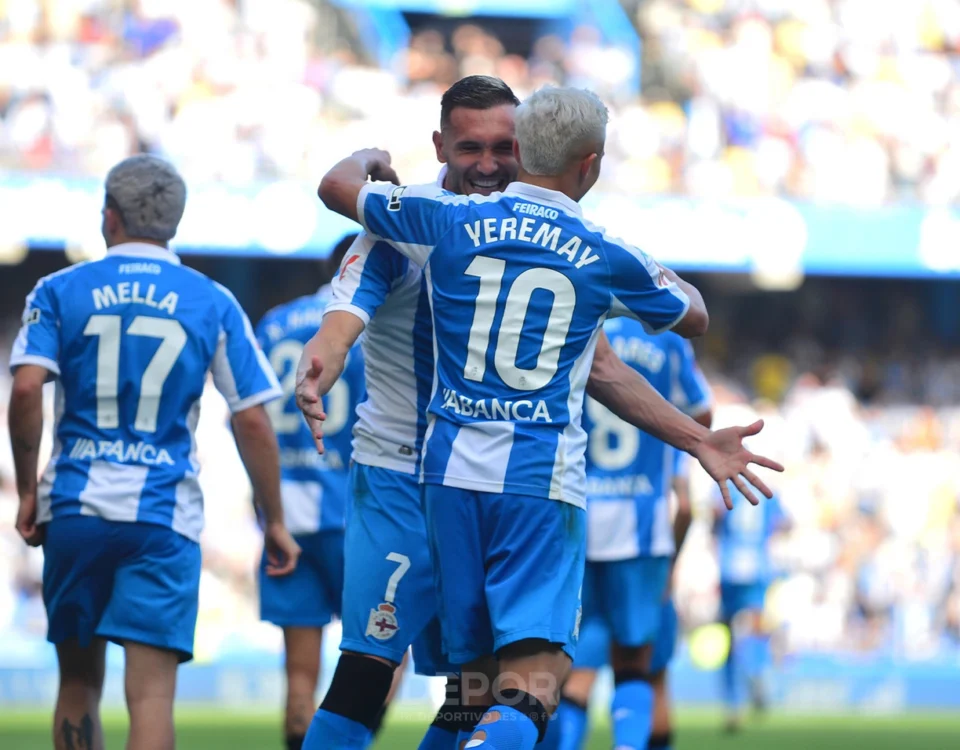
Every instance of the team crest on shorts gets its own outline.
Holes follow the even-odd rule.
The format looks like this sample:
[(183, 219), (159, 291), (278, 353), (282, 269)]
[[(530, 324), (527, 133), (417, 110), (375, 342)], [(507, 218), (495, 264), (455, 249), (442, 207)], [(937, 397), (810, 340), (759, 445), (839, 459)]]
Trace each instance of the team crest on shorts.
[(365, 634), (383, 641), (391, 639), (399, 629), (398, 621), (395, 615), (396, 607), (390, 603), (384, 602), (377, 607), (377, 609), (371, 609)]

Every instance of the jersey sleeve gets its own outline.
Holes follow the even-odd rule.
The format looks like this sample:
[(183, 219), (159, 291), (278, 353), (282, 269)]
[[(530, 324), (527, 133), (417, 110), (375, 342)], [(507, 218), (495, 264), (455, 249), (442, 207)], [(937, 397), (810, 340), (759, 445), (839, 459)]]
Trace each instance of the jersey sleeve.
[(9, 362), (11, 371), (22, 365), (38, 365), (45, 368), (55, 376), (60, 376), (60, 333), (59, 304), (49, 279), (41, 279), (27, 297), (20, 330), (14, 342)]
[(685, 316), (690, 305), (690, 299), (674, 282), (668, 281), (654, 260), (642, 251), (628, 244), (605, 238), (605, 248), (609, 265), (611, 295), (610, 306), (611, 316), (628, 316), (639, 320), (647, 331), (654, 334), (669, 330)]
[(228, 290), (217, 284), (219, 290), (223, 296), (219, 338), (211, 368), (215, 385), (226, 400), (232, 414), (283, 396), (282, 391), (274, 373), (256, 340), (251, 324), (236, 300)]
[(358, 217), (363, 228), (377, 238), (387, 241), (406, 257), (419, 265), (424, 265), (433, 249), (444, 235), (448, 233), (465, 210), (467, 199), (461, 196), (454, 196), (435, 184), (415, 186), (396, 186), (389, 183), (368, 183), (360, 192), (358, 199)]
[(366, 326), (387, 297), (397, 281), (406, 273), (410, 262), (387, 243), (375, 241), (370, 234), (364, 232), (358, 236), (346, 254), (338, 272), (331, 281), (332, 297), (324, 312), (345, 311), (357, 316)]
[(671, 400), (678, 408), (692, 416), (697, 416), (706, 412), (712, 407), (712, 393), (710, 387), (697, 364), (692, 346), (688, 340), (678, 338), (674, 356), (676, 360), (674, 370), (675, 377), (671, 396)]

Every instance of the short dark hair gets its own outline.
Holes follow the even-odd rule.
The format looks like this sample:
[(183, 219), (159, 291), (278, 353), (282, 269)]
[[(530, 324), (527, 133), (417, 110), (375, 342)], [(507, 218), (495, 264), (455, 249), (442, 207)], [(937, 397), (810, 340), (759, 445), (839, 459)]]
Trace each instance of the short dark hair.
[(449, 124), (452, 111), (457, 108), (484, 110), (503, 105), (519, 105), (520, 101), (508, 85), (500, 79), (492, 76), (480, 75), (472, 75), (461, 79), (452, 85), (443, 95), (441, 99), (441, 129)]

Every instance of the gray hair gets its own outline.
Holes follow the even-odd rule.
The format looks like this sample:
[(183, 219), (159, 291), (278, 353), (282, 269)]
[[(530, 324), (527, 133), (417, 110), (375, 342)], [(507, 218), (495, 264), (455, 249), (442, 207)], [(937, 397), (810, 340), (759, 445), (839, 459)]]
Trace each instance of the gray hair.
[(572, 159), (587, 155), (587, 148), (602, 147), (605, 140), (608, 113), (606, 107), (594, 93), (583, 89), (546, 87), (534, 93), (517, 108), (515, 116), (516, 137), (523, 169), (532, 175), (555, 176), (564, 172)]
[(125, 159), (113, 167), (107, 175), (105, 186), (107, 202), (113, 202), (120, 213), (125, 231), (130, 238), (166, 242), (173, 238), (184, 211), (186, 199), (186, 185), (173, 166), (164, 160), (154, 156), (142, 154)]

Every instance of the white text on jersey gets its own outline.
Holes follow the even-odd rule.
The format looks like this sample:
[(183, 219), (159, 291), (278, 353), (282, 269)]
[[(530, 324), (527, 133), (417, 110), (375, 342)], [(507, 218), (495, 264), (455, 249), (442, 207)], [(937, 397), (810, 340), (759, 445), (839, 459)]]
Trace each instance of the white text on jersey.
[(646, 474), (635, 475), (603, 477), (587, 475), (587, 493), (592, 497), (611, 497), (624, 498), (635, 497), (639, 495), (650, 495), (654, 492), (652, 484)]
[(515, 421), (543, 421), (548, 423), (553, 422), (545, 401), (517, 400), (517, 401), (493, 399), (472, 399), (466, 396), (459, 394), (454, 389), (443, 388), (444, 401), (442, 407), (464, 416), (490, 420)]
[(652, 342), (636, 337), (625, 338), (621, 336), (611, 337), (611, 345), (618, 357), (626, 363), (639, 365), (654, 373), (659, 373), (665, 364), (666, 353)]
[(176, 292), (168, 292), (158, 303), (156, 299), (157, 293), (155, 283), (147, 285), (145, 296), (142, 296), (140, 282), (119, 282), (114, 289), (113, 285), (106, 285), (92, 290), (93, 301), (97, 310), (120, 304), (134, 303), (143, 304), (149, 307), (166, 311), (172, 316), (175, 312), (179, 297)]
[(562, 245), (558, 247), (561, 236), (561, 228), (546, 222), (538, 222), (531, 218), (524, 218), (518, 223), (515, 217), (487, 218), (475, 221), (471, 224), (463, 224), (464, 228), (476, 247), (493, 244), (507, 240), (527, 242), (533, 244), (538, 244), (566, 258), (579, 269), (600, 259), (599, 255), (595, 254), (589, 245), (581, 250), (582, 239), (574, 234)]
[(174, 466), (175, 462), (164, 448), (158, 448), (142, 441), (135, 443), (126, 443), (122, 440), (102, 440), (98, 441), (87, 438), (78, 438), (69, 454), (70, 458), (80, 460), (111, 459), (123, 463), (137, 463), (149, 466), (167, 465)]

